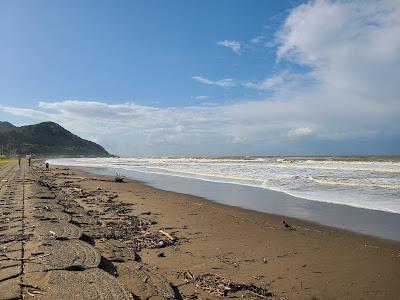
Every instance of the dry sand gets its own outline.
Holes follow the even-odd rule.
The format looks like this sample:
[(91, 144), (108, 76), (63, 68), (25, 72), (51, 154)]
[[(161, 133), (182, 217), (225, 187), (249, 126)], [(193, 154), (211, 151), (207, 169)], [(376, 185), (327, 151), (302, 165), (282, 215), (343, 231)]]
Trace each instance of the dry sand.
[[(60, 285), (72, 286), (76, 280), (89, 283), (95, 272), (99, 282), (108, 283), (113, 280), (139, 298), (164, 298), (181, 297), (185, 299), (215, 299), (217, 291), (226, 286), (233, 290), (224, 292), (230, 297), (259, 298), (260, 294), (273, 293), (272, 299), (398, 299), (400, 294), (400, 243), (352, 233), (288, 218), (231, 207), (188, 195), (159, 190), (138, 182), (126, 180), (122, 183), (113, 182), (111, 177), (94, 175), (63, 167), (52, 167), (49, 172), (37, 167), (34, 173), (43, 182), (48, 183), (55, 198), (46, 200), (47, 216), (40, 215), (41, 222), (47, 222), (51, 219), (69, 224), (62, 231), (58, 225), (50, 231), (60, 239), (37, 247), (38, 241), (49, 239), (43, 227), (36, 226), (32, 232), (33, 238), (25, 242), (25, 259), (33, 253), (60, 255), (59, 244), (65, 241), (65, 236), (80, 237), (79, 246), (82, 252), (101, 254), (100, 265), (98, 256), (79, 258), (63, 258), (66, 265), (81, 259), (81, 269), (78, 265), (68, 271), (62, 263), (55, 263), (45, 255), (37, 264), (25, 264), (25, 282), (38, 288), (27, 294), (28, 288), (22, 291), (26, 298), (51, 298), (55, 295), (70, 295), (70, 289), (60, 289)], [(33, 209), (25, 220), (29, 224), (29, 216), (38, 213)], [(282, 224), (283, 219), (290, 225), (290, 229), (285, 228)], [(50, 269), (50, 274), (43, 273), (43, 267)], [(41, 198), (35, 197), (37, 206)], [(78, 247), (78, 242), (68, 247)], [(172, 241), (167, 235), (177, 240)]]

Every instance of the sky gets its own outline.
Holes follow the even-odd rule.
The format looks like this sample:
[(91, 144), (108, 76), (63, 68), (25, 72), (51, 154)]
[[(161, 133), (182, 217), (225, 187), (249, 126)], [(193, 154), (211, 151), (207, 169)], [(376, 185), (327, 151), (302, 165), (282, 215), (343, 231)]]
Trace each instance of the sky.
[(324, 1), (249, 1), (245, 0), (225, 1), (110, 1), (38, 0), (34, 1), (0, 0), (0, 119), (20, 126), (45, 121), (55, 121), (77, 135), (101, 144), (111, 153), (124, 156), (275, 155), (347, 155), (400, 154), (400, 0)]

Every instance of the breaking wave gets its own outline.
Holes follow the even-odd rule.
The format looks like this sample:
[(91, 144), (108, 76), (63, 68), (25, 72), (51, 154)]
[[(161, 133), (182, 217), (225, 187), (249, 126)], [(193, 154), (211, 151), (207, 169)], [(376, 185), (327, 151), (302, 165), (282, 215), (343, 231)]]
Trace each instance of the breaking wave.
[(162, 158), (75, 158), (50, 160), (50, 163), (84, 167), (119, 168), (124, 170), (193, 178), (210, 181), (230, 183), (251, 186), (279, 191), (298, 197), (311, 200), (348, 205), (370, 209), (400, 213), (400, 159), (350, 158), (343, 158), (319, 157), (315, 158), (289, 157), (232, 157), (212, 158), (208, 157), (174, 158), (164, 157)]

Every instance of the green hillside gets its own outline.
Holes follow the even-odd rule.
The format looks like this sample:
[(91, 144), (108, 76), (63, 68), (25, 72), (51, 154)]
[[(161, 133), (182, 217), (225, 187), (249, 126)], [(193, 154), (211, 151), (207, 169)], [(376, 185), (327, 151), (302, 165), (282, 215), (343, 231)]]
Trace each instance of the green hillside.
[(22, 155), (31, 154), (41, 156), (89, 156), (104, 157), (111, 156), (103, 147), (93, 142), (81, 138), (73, 134), (54, 122), (45, 122), (33, 125), (17, 127), (10, 123), (0, 121), (0, 151), (5, 154), (17, 154)]

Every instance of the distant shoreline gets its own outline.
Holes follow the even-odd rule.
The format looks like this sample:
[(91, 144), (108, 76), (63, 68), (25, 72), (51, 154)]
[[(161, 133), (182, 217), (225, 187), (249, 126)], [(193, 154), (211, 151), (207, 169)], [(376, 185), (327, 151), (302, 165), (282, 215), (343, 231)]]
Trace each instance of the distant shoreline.
[[(312, 155), (300, 156), (292, 155), (294, 156), (276, 155), (269, 155), (261, 156), (263, 155), (237, 156), (215, 156), (211, 155), (199, 156), (194, 155), (192, 156), (130, 156), (124, 156), (112, 155), (108, 157), (129, 158), (157, 158), (164, 159), (162, 158), (177, 159), (183, 158), (186, 159), (231, 159), (233, 160), (238, 159), (247, 160), (268, 158), (275, 159), (281, 159), (305, 160), (310, 159), (318, 161), (330, 160), (337, 161), (363, 161), (367, 160), (376, 161), (385, 161), (400, 162), (400, 153), (395, 155)], [(50, 158), (68, 158), (70, 157), (62, 156), (59, 157), (55, 156), (53, 157), (47, 157)], [(96, 157), (82, 156), (79, 158), (94, 158)]]

